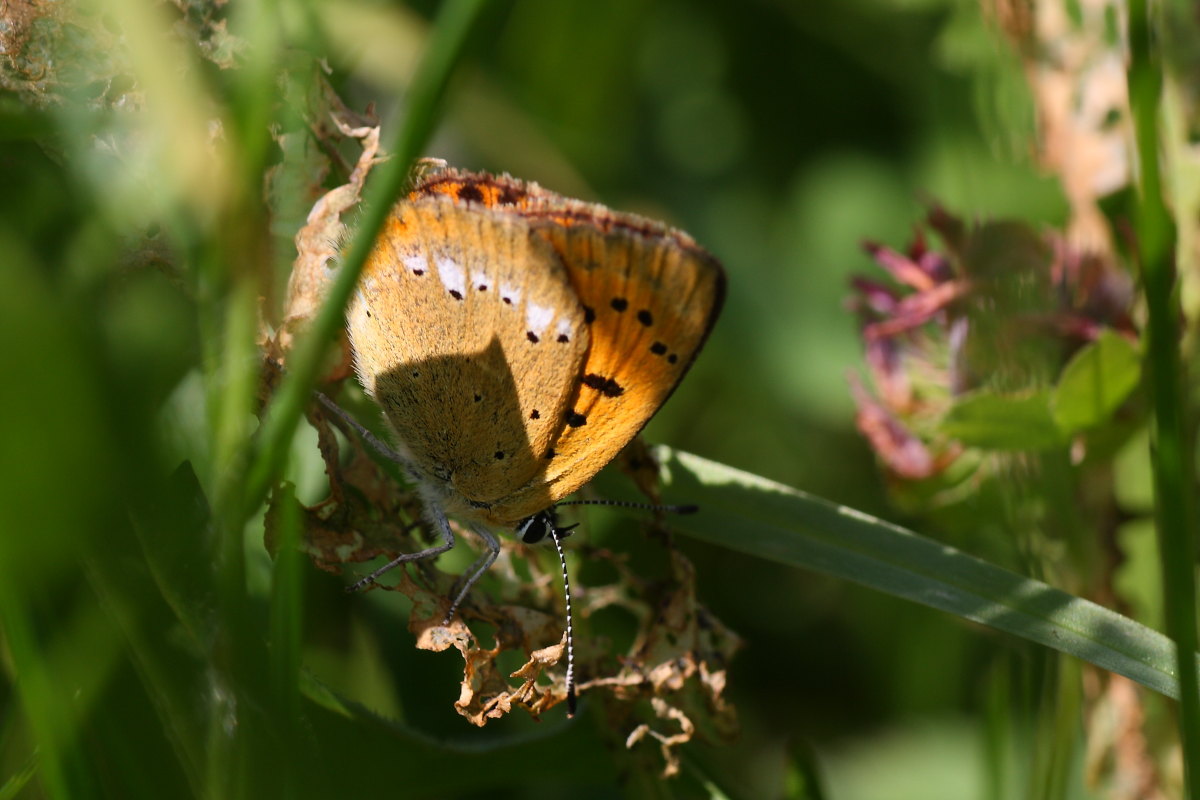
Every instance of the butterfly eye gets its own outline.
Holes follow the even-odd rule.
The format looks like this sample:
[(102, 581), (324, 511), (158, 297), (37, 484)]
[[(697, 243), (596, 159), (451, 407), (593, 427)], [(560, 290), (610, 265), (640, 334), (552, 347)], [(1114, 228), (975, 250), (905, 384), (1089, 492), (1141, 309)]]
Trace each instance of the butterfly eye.
[(516, 528), (517, 533), (524, 543), (533, 544), (542, 541), (548, 534), (553, 534), (558, 538), (567, 538), (573, 530), (578, 527), (579, 523), (560, 528), (557, 524), (557, 516), (551, 508), (531, 516), (522, 521)]
[(549, 531), (551, 523), (544, 511), (527, 518), (518, 525), (517, 532), (522, 541), (527, 544), (533, 544), (543, 540)]

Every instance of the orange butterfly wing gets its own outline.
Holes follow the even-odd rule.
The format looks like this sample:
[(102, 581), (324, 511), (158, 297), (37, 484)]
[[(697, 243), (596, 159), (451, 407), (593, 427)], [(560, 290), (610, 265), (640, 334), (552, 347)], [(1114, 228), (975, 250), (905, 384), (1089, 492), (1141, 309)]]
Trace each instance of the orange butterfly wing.
[(576, 491), (619, 453), (666, 401), (697, 356), (722, 306), (725, 279), (719, 263), (683, 234), (630, 215), (593, 215), (595, 207), (573, 202), (569, 207), (533, 224), (558, 251), (585, 312), (591, 339), (562, 434), (552, 446), (556, 453), (544, 472), (554, 502)]
[[(702, 346), (722, 307), (726, 279), (719, 263), (684, 233), (636, 215), (616, 213), (602, 206), (564, 198), (529, 182), (449, 169), (429, 177), (409, 195), (409, 200), (438, 197), (501, 219), (519, 218), (556, 253), (586, 322), (588, 346), (580, 363), (570, 363), (571, 373), (562, 385), (566, 401), (548, 429), (558, 433), (536, 441), (542, 461), (539, 471), (519, 485), (504, 481), (511, 492), (474, 511), (494, 524), (514, 524), (576, 491), (617, 455), (658, 410), (679, 383)], [(516, 383), (562, 379), (563, 363), (535, 375), (513, 364)], [(531, 282), (545, 281), (544, 264), (532, 259), (523, 265), (525, 279)]]
[[(365, 390), (380, 404), (408, 460), (450, 513), (473, 514), (536, 482), (569, 405), (572, 387), (588, 346), (588, 332), (583, 313), (562, 264), (552, 248), (518, 216), (455, 203), (444, 196), (420, 196), (398, 202), (369, 259), (346, 316), (358, 373)], [(542, 509), (554, 501), (543, 495)]]

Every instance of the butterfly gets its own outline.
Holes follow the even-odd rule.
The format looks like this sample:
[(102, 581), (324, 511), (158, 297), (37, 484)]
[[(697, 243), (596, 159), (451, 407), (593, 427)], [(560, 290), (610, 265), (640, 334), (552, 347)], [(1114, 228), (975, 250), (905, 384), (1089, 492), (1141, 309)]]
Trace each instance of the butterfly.
[(493, 563), (500, 549), (491, 528), (514, 529), (528, 543), (551, 534), (556, 546), (567, 529), (558, 528), (553, 507), (593, 478), (649, 421), (686, 374), (718, 317), (726, 288), (722, 266), (687, 234), (651, 220), (562, 196), (511, 177), (447, 169), (426, 175), (394, 208), (377, 238), (346, 314), (355, 370), (367, 394), (379, 403), (395, 441), (391, 454), (410, 471), (440, 542), (435, 547), (400, 556), (358, 583), (364, 585), (398, 564), (443, 553), (456, 542), (446, 517), (452, 516), (470, 525), (488, 547), (448, 606), (447, 622), (475, 580)]

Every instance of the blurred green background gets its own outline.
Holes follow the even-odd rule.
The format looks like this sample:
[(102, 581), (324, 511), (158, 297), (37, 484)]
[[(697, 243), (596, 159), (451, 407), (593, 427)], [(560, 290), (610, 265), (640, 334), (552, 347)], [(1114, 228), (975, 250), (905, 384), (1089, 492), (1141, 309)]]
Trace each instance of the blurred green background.
[[(511, 173), (558, 191), (664, 220), (686, 230), (725, 263), (730, 284), (725, 312), (691, 374), (646, 431), (646, 437), (893, 519), (872, 455), (856, 431), (846, 377), (862, 360), (855, 319), (844, 306), (850, 275), (874, 271), (859, 245), (865, 237), (902, 247), (933, 199), (968, 219), (1007, 217), (1057, 225), (1067, 214), (1058, 186), (1028, 163), (1033, 115), (1016, 57), (971, 2), (948, 0), (570, 2), (489, 3), (470, 41), (427, 153), (460, 167)], [(244, 189), (253, 213), (237, 221), (204, 212), (203, 195), (228, 177), (188, 173), (186, 143), (163, 138), (189, 114), (201, 122), (220, 110), (172, 93), (193, 79), (230, 106), (225, 140), (235, 153), (247, 143), (238, 132), (296, 123), (267, 96), (243, 98), (233, 73), (208, 51), (148, 95), (169, 120), (125, 129), (119, 85), (65, 72), (49, 91), (32, 91), (9, 76), (0, 100), (0, 375), (1, 603), (6, 677), (0, 685), (0, 781), (21, 796), (180, 796), (198, 791), (181, 754), (227, 702), (193, 650), (181, 642), (172, 609), (201, 598), (184, 617), (217, 615), (219, 591), (197, 586), (213, 550), (196, 499), (220, 494), (219, 395), (240, 373), (213, 370), (240, 340), (251, 363), (250, 332), (205, 308), (256, 301), (231, 289), (239, 272), (268, 264), (276, 282), (286, 277), (294, 232), (314, 197), (288, 196), (269, 219), (255, 182)], [(731, 668), (729, 692), (743, 730), (734, 743), (687, 751), (735, 797), (805, 796), (806, 775), (819, 774), (830, 797), (849, 800), (1018, 796), (988, 781), (983, 710), (996, 703), (994, 670), (1036, 674), (1039, 656), (1032, 649), (942, 615), (849, 585), (682, 539), (679, 545), (696, 562), (701, 599), (747, 643)], [(313, 705), (297, 737), (325, 752), (321, 782), (246, 779), (259, 795), (332, 796), (370, 791), (433, 797), (619, 797), (618, 771), (586, 716), (567, 734), (556, 712), (540, 725), (475, 731), (453, 713), (458, 656), (414, 653), (391, 597), (345, 597), (339, 581), (305, 566), (304, 664), (354, 699), (385, 712), (403, 708), (409, 738), (335, 719)], [(375, 103), (387, 132), (404, 118), (405, 94), (438, 3), (281, 3), (242, 15), (195, 4), (151, 6), (126, 0), (48, 15), (29, 41), (58, 41), (68, 61), (110, 51), (119, 75), (155, 56), (125, 52), (118, 31), (139, 21), (210, 31), (213, 20), (272, 30), (289, 64), (325, 59), (331, 83), (353, 109)], [(267, 614), (271, 567), (257, 516), (245, 530), (249, 614)], [(321, 468), (310, 432), (297, 437), (289, 472), (303, 498), (320, 498)], [(595, 513), (584, 534), (611, 548), (638, 547), (636, 519)], [(34, 741), (70, 742), (60, 780), (48, 779)], [(688, 797), (712, 792), (690, 772), (658, 790)], [(284, 162), (272, 143), (243, 156), (246, 169)], [(253, 51), (234, 51), (243, 72), (257, 69)], [(273, 711), (229, 707), (229, 720)], [(193, 707), (170, 707), (162, 698), (192, 696)], [(79, 701), (28, 706), (38, 695)], [(15, 681), (46, 682), (19, 697)], [(157, 552), (146, 553), (144, 532), (154, 531)]]

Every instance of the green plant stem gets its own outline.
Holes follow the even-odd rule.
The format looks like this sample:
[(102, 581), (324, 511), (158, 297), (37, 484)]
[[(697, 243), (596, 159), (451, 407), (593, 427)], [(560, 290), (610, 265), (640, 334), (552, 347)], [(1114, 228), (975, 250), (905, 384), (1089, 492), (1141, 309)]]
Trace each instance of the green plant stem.
[(13, 674), (20, 676), (16, 695), (37, 743), (38, 764), (44, 795), (50, 798), (68, 798), (73, 796), (71, 774), (86, 775), (86, 771), (78, 770), (77, 751), (69, 744), (75, 737), (75, 727), (71, 723), (70, 702), (55, 688), (45, 665), (45, 653), (37, 644), (37, 639), (29, 616), (11, 588), (15, 582), (8, 575), (0, 575), (5, 579), (0, 586), (0, 630), (4, 634), (7, 656), (12, 662)]
[(1193, 487), (1184, 413), (1179, 338), (1179, 312), (1173, 261), (1175, 236), (1172, 220), (1164, 204), (1159, 163), (1159, 110), (1162, 91), (1162, 64), (1154, 45), (1156, 38), (1151, 13), (1145, 0), (1133, 0), (1129, 6), (1130, 43), (1129, 92), (1135, 127), (1139, 178), (1136, 220), (1137, 248), (1147, 303), (1147, 359), (1155, 425), (1151, 457), (1154, 471), (1158, 539), (1163, 568), (1164, 605), (1168, 634), (1176, 641), (1180, 690), (1179, 720), (1184, 758), (1186, 794), (1200, 777), (1200, 692), (1195, 665), (1197, 638), (1195, 602), (1195, 508), (1191, 498)]
[(435, 24), (427, 52), (414, 77), (406, 107), (406, 118), (390, 148), (391, 159), (376, 170), (367, 186), (358, 230), (318, 315), (289, 358), (289, 368), (265, 416), (259, 436), (258, 451), (248, 473), (245, 495), (245, 511), (247, 515), (262, 502), (268, 487), (280, 471), (290, 441), (322, 367), (329, 346), (343, 325), (344, 312), (374, 240), (390, 211), (392, 201), (401, 191), (410, 166), (431, 134), (443, 96), (456, 64), (460, 60), (470, 33), (488, 0), (450, 0), (443, 8)]
[[(304, 722), (301, 699), (300, 676), (301, 666), (304, 568), (300, 538), (301, 522), (298, 502), (286, 486), (276, 491), (287, 491), (286, 500), (280, 504), (279, 541), (272, 586), (269, 621), (272, 698), (275, 704), (274, 713), (282, 722), (280, 735), (283, 754), (296, 755), (305, 753), (302, 733)], [(280, 790), (280, 797), (294, 797), (302, 795), (296, 781), (298, 772), (289, 770), (283, 775)]]

